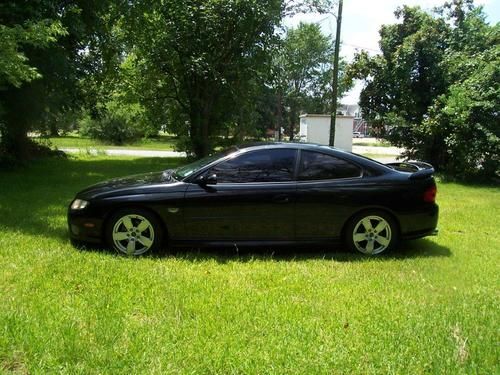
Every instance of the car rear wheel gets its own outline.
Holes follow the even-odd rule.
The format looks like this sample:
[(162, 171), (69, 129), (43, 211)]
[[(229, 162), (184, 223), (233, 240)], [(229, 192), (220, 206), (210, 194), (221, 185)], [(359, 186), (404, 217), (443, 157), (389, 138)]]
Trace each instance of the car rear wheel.
[(379, 211), (366, 212), (356, 215), (349, 223), (345, 234), (347, 243), (351, 249), (367, 255), (376, 255), (391, 249), (395, 246), (398, 240), (398, 228), (394, 220), (386, 213)]
[(161, 225), (155, 216), (147, 211), (139, 210), (122, 210), (114, 215), (109, 221), (106, 230), (106, 237), (108, 242), (114, 249), (120, 253), (131, 256), (136, 256), (155, 251), (159, 249), (162, 242), (162, 238), (163, 234)]

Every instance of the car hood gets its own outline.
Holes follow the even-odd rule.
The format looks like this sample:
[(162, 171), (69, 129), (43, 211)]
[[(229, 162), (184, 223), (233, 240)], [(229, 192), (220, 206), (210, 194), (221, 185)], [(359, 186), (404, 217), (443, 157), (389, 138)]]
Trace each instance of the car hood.
[(178, 181), (172, 178), (172, 170), (168, 170), (163, 172), (155, 172), (128, 176), (107, 180), (88, 187), (78, 193), (76, 197), (83, 199), (89, 199), (104, 196), (114, 195), (114, 193), (123, 194), (137, 194), (147, 192), (145, 191), (154, 192), (154, 187), (163, 188), (168, 185), (178, 184)]

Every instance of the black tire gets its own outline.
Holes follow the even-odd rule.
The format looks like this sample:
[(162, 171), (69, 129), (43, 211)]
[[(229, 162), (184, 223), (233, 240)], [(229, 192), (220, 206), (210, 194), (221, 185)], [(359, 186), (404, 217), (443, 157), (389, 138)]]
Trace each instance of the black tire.
[(384, 252), (390, 251), (396, 247), (399, 240), (399, 228), (392, 216), (383, 211), (377, 210), (371, 210), (356, 214), (348, 223), (344, 235), (345, 242), (352, 251), (356, 251), (371, 256), (380, 254)]
[(107, 222), (105, 229), (105, 237), (107, 244), (121, 254), (132, 256), (137, 256), (159, 251), (162, 245), (164, 232), (162, 224), (154, 214), (147, 210), (131, 208), (132, 209), (123, 209), (114, 213)]

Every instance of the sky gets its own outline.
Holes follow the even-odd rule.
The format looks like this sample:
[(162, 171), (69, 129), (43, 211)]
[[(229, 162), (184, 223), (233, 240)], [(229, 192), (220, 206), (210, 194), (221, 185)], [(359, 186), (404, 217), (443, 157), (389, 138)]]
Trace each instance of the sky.
[[(431, 10), (435, 7), (443, 4), (446, 0), (344, 0), (342, 17), (341, 40), (341, 46), (340, 55), (351, 61), (356, 51), (362, 49), (366, 50), (372, 55), (380, 52), (378, 44), (379, 36), (378, 32), (382, 24), (396, 23), (394, 12), (398, 6), (407, 5), (414, 6), (418, 5), (425, 10)], [(285, 20), (286, 27), (295, 27), (301, 22), (319, 22), (325, 34), (335, 35), (336, 21), (334, 17), (323, 14), (301, 14)], [(474, 4), (483, 6), (489, 24), (500, 22), (500, 0), (476, 0)], [(342, 98), (342, 104), (354, 104), (358, 102), (360, 92), (363, 86), (361, 82), (357, 82), (353, 89)]]

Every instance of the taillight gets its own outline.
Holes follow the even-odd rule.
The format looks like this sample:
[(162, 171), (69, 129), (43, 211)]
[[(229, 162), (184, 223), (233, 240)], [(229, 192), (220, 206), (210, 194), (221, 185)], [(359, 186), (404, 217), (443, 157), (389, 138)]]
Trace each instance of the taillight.
[(434, 203), (436, 198), (437, 191), (437, 187), (435, 185), (433, 186), (428, 187), (424, 193), (423, 198), (424, 202), (430, 203)]

